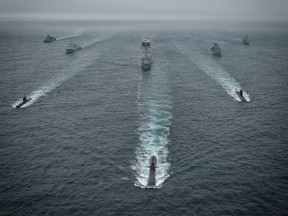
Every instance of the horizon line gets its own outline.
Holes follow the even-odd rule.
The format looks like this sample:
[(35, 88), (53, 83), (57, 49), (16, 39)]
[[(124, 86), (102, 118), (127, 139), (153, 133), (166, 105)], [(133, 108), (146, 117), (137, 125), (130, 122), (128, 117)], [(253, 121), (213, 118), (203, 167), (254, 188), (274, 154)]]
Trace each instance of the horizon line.
[(99, 20), (100, 21), (186, 21), (229, 21), (273, 21), (284, 21), (288, 22), (288, 18), (278, 17), (267, 17), (269, 16), (263, 17), (240, 17), (242, 18), (237, 17), (221, 16), (223, 17), (215, 16), (203, 16), (181, 15), (155, 15), (155, 14), (147, 16), (147, 15), (116, 15), (105, 14), (99, 15), (83, 15), (77, 14), (79, 15), (65, 14), (48, 14), (26, 13), (3, 13), (5, 14), (0, 14), (0, 18), (8, 21), (16, 21), (20, 20), (27, 21), (35, 21), (35, 19), (39, 21), (67, 21), (72, 20), (70, 21), (76, 20), (83, 21), (88, 20), (95, 21)]

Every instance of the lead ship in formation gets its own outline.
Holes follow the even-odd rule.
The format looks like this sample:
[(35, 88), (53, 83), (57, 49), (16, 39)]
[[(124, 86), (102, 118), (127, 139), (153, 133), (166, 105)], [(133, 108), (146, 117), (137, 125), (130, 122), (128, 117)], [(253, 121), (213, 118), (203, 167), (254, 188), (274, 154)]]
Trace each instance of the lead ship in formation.
[(44, 43), (50, 43), (57, 40), (57, 38), (49, 35), (48, 33), (45, 39), (44, 38)]
[(81, 49), (82, 47), (78, 44), (71, 42), (70, 42), (68, 46), (66, 48), (66, 52), (67, 54), (71, 53), (75, 53), (74, 52)]
[(217, 44), (219, 43), (214, 43), (214, 44), (210, 49), (210, 50), (212, 53), (214, 55), (218, 57), (221, 57), (222, 55), (221, 47)]
[(143, 51), (142, 61), (142, 65), (141, 63), (142, 69), (142, 70), (146, 71), (151, 69), (152, 65), (152, 60), (151, 55), (147, 48), (146, 48), (144, 52)]
[(156, 172), (157, 164), (157, 160), (156, 156), (152, 155), (149, 161), (149, 175), (147, 185), (147, 187), (155, 187), (156, 183)]
[(249, 40), (247, 33), (245, 37), (242, 41), (242, 43), (246, 45), (250, 45), (250, 38)]
[(150, 47), (151, 45), (151, 41), (148, 37), (144, 37), (146, 38), (142, 39), (142, 46), (146, 47)]

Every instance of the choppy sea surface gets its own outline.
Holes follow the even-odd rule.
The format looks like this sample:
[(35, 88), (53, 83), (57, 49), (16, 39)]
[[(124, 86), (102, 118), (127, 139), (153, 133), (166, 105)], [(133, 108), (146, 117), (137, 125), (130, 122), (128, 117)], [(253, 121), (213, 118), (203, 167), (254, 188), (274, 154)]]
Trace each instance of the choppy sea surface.
[[(0, 215), (200, 215), (288, 215), (288, 23), (176, 22), (48, 21), (30, 22), (0, 21)], [(153, 41), (150, 50), (153, 61), (152, 70), (144, 73), (140, 68), (142, 52), (141, 41), (146, 35)], [(158, 159), (155, 188), (145, 189), (149, 173), (149, 158), (154, 154)], [(65, 48), (70, 41), (80, 44), (83, 49), (73, 54), (65, 54)], [(221, 46), (223, 56), (219, 58), (212, 56), (209, 49), (215, 41)], [(19, 110), (14, 108), (24, 95), (31, 96), (32, 100)], [(57, 41), (50, 43), (42, 43), (47, 33), (57, 37)], [(244, 96), (248, 102), (241, 102), (234, 91), (244, 89)], [(251, 41), (251, 46), (242, 45), (242, 39), (247, 33)]]

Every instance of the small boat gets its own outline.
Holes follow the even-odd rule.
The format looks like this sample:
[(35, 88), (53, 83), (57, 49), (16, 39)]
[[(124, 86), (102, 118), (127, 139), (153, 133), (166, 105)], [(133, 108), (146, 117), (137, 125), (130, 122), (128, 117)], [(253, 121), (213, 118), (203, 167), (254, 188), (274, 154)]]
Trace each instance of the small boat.
[(25, 104), (29, 102), (29, 101), (33, 99), (30, 97), (24, 96), (22, 102), (20, 102), (17, 106), (16, 104), (15, 108), (20, 108)]
[(57, 38), (55, 37), (53, 37), (48, 34), (45, 39), (44, 42), (45, 43), (49, 43), (57, 40)]
[(237, 95), (242, 102), (246, 102), (248, 101), (244, 98), (243, 94), (243, 90), (241, 88), (238, 92), (237, 90), (235, 91)]
[(152, 66), (152, 60), (150, 52), (149, 53), (146, 47), (145, 52), (143, 52), (142, 61), (142, 69), (146, 71), (146, 70), (150, 70)]
[(217, 44), (219, 43), (214, 43), (214, 44), (210, 49), (210, 50), (212, 53), (214, 55), (218, 57), (221, 57), (222, 56), (221, 47)]
[(67, 54), (71, 53), (75, 53), (74, 52), (81, 49), (82, 47), (79, 45), (75, 43), (71, 42), (66, 48), (66, 52)]
[(247, 33), (245, 37), (242, 41), (242, 43), (246, 45), (250, 45), (250, 38), (249, 40)]
[(147, 37), (145, 37), (142, 41), (142, 46), (146, 47), (150, 47), (151, 45), (151, 40)]

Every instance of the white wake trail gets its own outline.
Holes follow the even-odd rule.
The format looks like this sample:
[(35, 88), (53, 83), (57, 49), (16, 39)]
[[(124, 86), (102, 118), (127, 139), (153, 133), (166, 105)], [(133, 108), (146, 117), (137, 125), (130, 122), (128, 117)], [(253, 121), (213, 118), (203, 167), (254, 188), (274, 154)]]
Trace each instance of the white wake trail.
[(84, 34), (84, 30), (80, 30), (71, 35), (57, 38), (57, 41), (62, 40), (70, 39), (78, 37)]
[(165, 72), (160, 72), (163, 74), (158, 74), (154, 76), (147, 75), (144, 74), (140, 76), (140, 80), (138, 88), (138, 99), (137, 101), (138, 105), (139, 125), (138, 130), (139, 140), (139, 144), (135, 152), (137, 160), (136, 164), (132, 167), (136, 172), (136, 180), (135, 185), (139, 187), (145, 188), (147, 184), (149, 175), (149, 160), (152, 155), (155, 155), (157, 159), (156, 178), (156, 183), (155, 187), (158, 188), (162, 186), (164, 181), (170, 176), (169, 169), (170, 165), (167, 159), (169, 151), (167, 146), (169, 143), (170, 128), (172, 120), (172, 97), (169, 89), (168, 82)]
[(249, 102), (250, 100), (249, 94), (242, 88), (239, 82), (234, 78), (217, 63), (213, 57), (214, 56), (208, 56), (202, 55), (199, 51), (195, 49), (194, 51), (190, 52), (188, 51), (183, 47), (177, 44), (175, 44), (175, 45), (180, 52), (187, 57), (193, 61), (197, 66), (197, 67), (203, 71), (214, 80), (233, 98), (238, 101), (241, 101), (237, 94), (236, 93), (236, 89), (238, 92), (241, 88), (243, 91), (243, 95), (245, 99)]
[[(97, 59), (97, 54), (93, 53), (93, 59), (91, 59), (91, 53), (88, 52), (84, 53), (80, 53), (81, 51), (80, 49), (79, 54), (79, 59), (76, 60), (66, 67), (61, 69), (59, 69), (58, 73), (49, 81), (34, 91), (27, 95), (27, 96), (31, 97), (31, 100), (22, 106), (20, 107), (23, 108), (28, 107), (30, 106), (41, 97), (52, 91), (63, 83), (69, 79), (70, 79), (86, 67), (93, 63), (94, 60)], [(111, 37), (107, 37), (105, 38), (101, 38), (85, 43), (83, 48), (86, 48), (96, 43), (99, 43)], [(11, 106), (15, 108), (21, 101), (22, 103), (22, 98), (14, 102)], [(67, 57), (69, 58), (69, 54)]]

